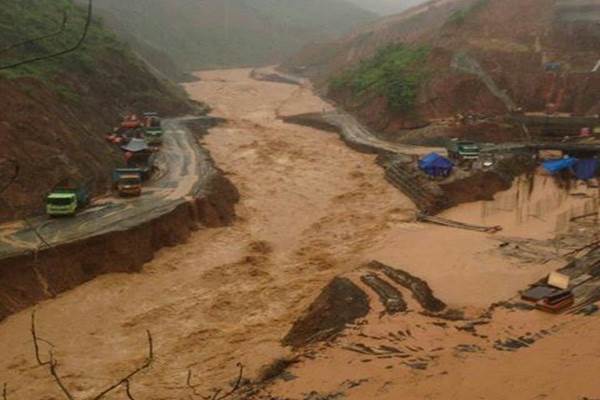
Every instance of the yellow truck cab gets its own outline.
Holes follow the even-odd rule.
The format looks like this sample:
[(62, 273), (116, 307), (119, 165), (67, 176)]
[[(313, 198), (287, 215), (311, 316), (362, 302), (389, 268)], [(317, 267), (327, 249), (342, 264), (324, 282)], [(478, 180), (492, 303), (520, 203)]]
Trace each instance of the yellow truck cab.
[(63, 185), (59, 186), (55, 186), (52, 190), (46, 197), (46, 213), (50, 216), (74, 216), (77, 212), (79, 210), (89, 204), (90, 200), (89, 194), (86, 187), (82, 185)]
[(120, 175), (116, 185), (117, 185), (117, 190), (120, 196), (140, 196), (142, 191), (142, 179), (140, 174), (123, 174)]
[(77, 198), (75, 194), (71, 193), (52, 193), (47, 197), (46, 202), (46, 211), (48, 215), (53, 216), (60, 216), (62, 215), (67, 216), (74, 215), (77, 210)]

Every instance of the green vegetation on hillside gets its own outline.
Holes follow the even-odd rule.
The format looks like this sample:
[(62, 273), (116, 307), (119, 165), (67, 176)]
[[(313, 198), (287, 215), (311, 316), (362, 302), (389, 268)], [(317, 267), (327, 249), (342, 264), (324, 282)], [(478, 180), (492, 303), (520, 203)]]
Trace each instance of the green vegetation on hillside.
[(356, 68), (349, 70), (334, 78), (330, 81), (330, 85), (333, 90), (349, 89), (355, 98), (369, 97), (373, 95), (386, 97), (389, 108), (400, 111), (409, 112), (414, 109), (419, 87), (426, 81), (428, 74), (424, 66), (430, 50), (425, 46), (412, 47), (401, 44), (395, 44), (380, 49), (374, 57), (364, 61)]

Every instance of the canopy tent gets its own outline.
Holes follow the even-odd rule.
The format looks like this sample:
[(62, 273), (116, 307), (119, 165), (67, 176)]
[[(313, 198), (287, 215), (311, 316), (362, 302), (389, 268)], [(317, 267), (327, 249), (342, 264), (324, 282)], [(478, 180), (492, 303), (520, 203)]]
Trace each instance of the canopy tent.
[(543, 165), (544, 169), (552, 175), (564, 170), (572, 168), (577, 162), (577, 159), (570, 157), (565, 158), (552, 160), (543, 161)]
[(596, 177), (598, 172), (599, 160), (595, 158), (583, 159), (578, 159), (571, 157), (566, 158), (546, 161), (543, 164), (544, 169), (552, 175), (564, 170), (571, 170), (579, 180), (588, 180)]
[(131, 139), (129, 143), (123, 146), (121, 146), (121, 149), (125, 151), (134, 153), (143, 151), (148, 150), (148, 146), (144, 139), (140, 139), (134, 138), (135, 139)]
[(448, 159), (434, 152), (429, 154), (425, 156), (420, 160), (418, 164), (420, 169), (424, 171), (428, 175), (436, 177), (445, 177), (449, 175), (452, 171), (454, 164)]
[(588, 180), (596, 177), (598, 169), (598, 159), (593, 158), (589, 159), (579, 159), (573, 168), (573, 171), (578, 179), (583, 180)]

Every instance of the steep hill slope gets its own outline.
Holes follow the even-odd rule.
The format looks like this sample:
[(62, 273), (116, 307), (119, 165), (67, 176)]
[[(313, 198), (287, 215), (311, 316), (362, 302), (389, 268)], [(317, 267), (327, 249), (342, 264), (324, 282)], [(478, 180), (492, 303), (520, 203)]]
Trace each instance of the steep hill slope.
[(118, 0), (96, 0), (96, 4), (106, 15), (107, 22), (112, 26), (119, 26), (127, 41), (133, 39), (132, 45), (141, 52), (145, 52), (141, 45), (160, 50), (184, 70), (249, 65), (262, 65), (277, 62), (290, 55), (307, 43), (314, 40), (334, 37), (347, 32), (356, 26), (373, 20), (376, 15), (342, 0), (208, 0), (204, 1), (186, 0), (130, 0), (125, 2)]
[[(6, 160), (16, 160), (20, 166), (19, 178), (0, 198), (0, 220), (42, 211), (43, 196), (53, 185), (66, 178), (89, 181), (96, 194), (108, 188), (111, 170), (122, 161), (122, 154), (104, 141), (104, 134), (119, 121), (120, 114), (129, 111), (155, 110), (165, 114), (190, 113), (193, 108), (179, 89), (155, 77), (120, 43), (98, 23), (94, 22), (83, 46), (75, 52), (59, 57), (0, 72), (0, 159), (2, 166), (0, 173), (0, 188), (12, 172)], [(71, 0), (4, 0), (0, 12), (0, 48), (4, 49), (27, 38), (33, 38), (59, 31), (54, 37), (0, 52), (0, 65), (7, 65), (20, 60), (52, 53), (73, 45), (81, 36), (86, 14), (84, 10), (73, 5)], [(68, 18), (64, 32), (60, 30), (64, 9)]]
[[(569, 1), (541, 0), (434, 0), (397, 15), (385, 18), (340, 40), (306, 48), (284, 65), (288, 70), (304, 72), (320, 85), (329, 86), (330, 95), (355, 112), (374, 128), (391, 133), (401, 133), (400, 129), (426, 125), (433, 120), (452, 117), (458, 113), (469, 114), (498, 115), (518, 107), (531, 111), (542, 111), (548, 102), (556, 104), (559, 111), (593, 115), (600, 110), (600, 74), (592, 71), (600, 56), (600, 0)], [(393, 99), (404, 96), (410, 100), (400, 105)]]

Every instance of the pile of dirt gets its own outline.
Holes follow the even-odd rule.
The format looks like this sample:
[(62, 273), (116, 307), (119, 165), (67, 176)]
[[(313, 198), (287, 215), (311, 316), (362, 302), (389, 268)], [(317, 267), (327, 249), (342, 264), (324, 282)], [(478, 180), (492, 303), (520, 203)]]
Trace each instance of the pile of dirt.
[(334, 336), (342, 331), (347, 325), (367, 315), (370, 309), (368, 298), (364, 291), (347, 278), (336, 277), (323, 289), (321, 293), (300, 318), (294, 324), (282, 341), (284, 345), (296, 348), (315, 342), (325, 340)]

